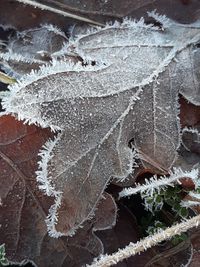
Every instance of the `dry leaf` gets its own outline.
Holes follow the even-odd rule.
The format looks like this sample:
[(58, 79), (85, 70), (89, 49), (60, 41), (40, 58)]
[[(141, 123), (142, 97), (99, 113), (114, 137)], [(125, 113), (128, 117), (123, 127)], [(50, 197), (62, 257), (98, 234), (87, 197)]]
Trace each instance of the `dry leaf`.
[(67, 38), (63, 32), (56, 27), (52, 25), (43, 25), (39, 27), (20, 32), (17, 32), (15, 36), (9, 38), (8, 42), (5, 48), (4, 47), (4, 52), (0, 53), (0, 59), (3, 69), (8, 73), (15, 77), (19, 78), (23, 75), (31, 72), (31, 70), (38, 70), (40, 66), (48, 63), (54, 58), (58, 58), (64, 55), (65, 47), (67, 43)]
[(181, 74), (179, 70), (180, 61), (176, 62), (176, 57), (180, 57), (188, 49), (200, 40), (199, 24), (181, 25), (152, 13), (153, 17), (163, 24), (163, 30), (149, 25), (145, 25), (143, 21), (135, 22), (125, 20), (122, 24), (115, 23), (111, 26), (91, 32), (74, 40), (70, 40), (68, 52), (74, 52), (86, 61), (95, 61), (96, 65), (72, 65), (61, 62), (54, 62), (52, 67), (42, 68), (40, 72), (32, 74), (11, 89), (11, 96), (4, 100), (4, 106), (7, 114), (14, 114), (20, 119), (25, 119), (30, 123), (36, 123), (44, 127), (50, 127), (54, 130), (61, 130), (61, 134), (53, 141), (48, 143), (43, 151), (38, 174), (41, 189), (55, 198), (55, 203), (51, 208), (47, 222), (49, 233), (53, 236), (70, 235), (93, 215), (96, 205), (111, 177), (125, 179), (132, 171), (134, 163), (134, 153), (128, 145), (130, 140), (134, 139), (135, 147), (144, 163), (163, 172), (169, 171), (176, 157), (176, 151), (179, 145), (178, 93), (182, 88), (180, 84)]
[(180, 122), (182, 127), (196, 127), (194, 126), (200, 124), (200, 106), (196, 106), (190, 103), (185, 99), (182, 96), (180, 99)]
[(71, 262), (71, 266), (81, 266), (85, 263), (89, 263), (93, 258), (103, 252), (103, 247), (101, 241), (95, 236), (94, 231), (107, 229), (111, 227), (115, 224), (116, 216), (116, 206), (111, 196), (106, 194), (98, 205), (96, 215), (93, 220), (84, 225), (84, 228), (80, 229), (75, 237), (71, 238), (56, 239), (48, 237), (45, 221), (48, 210), (53, 201), (50, 197), (44, 196), (42, 192), (38, 189), (38, 185), (34, 175), (37, 168), (38, 152), (44, 142), (52, 135), (49, 130), (40, 129), (35, 126), (28, 126), (20, 122), (9, 116), (4, 116), (0, 118), (0, 164), (2, 171), (1, 178), (0, 197), (1, 201), (0, 212), (0, 244), (5, 243), (6, 249), (6, 255), (10, 261), (19, 262), (25, 259), (34, 261), (38, 266), (43, 267), (66, 266), (65, 262)]

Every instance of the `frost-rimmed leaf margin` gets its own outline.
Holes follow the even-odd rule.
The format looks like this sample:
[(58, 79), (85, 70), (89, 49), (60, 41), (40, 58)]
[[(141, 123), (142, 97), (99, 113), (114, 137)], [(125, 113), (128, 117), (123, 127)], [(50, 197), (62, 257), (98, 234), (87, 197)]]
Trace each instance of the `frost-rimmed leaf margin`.
[[(43, 23), (45, 24), (41, 24), (40, 26), (41, 28), (45, 28), (49, 31), (51, 31), (58, 35), (62, 36), (63, 37), (67, 40), (67, 38), (64, 32), (55, 25), (51, 24)], [(30, 29), (28, 31), (32, 30), (34, 29)]]
[[(32, 63), (43, 64), (49, 64), (39, 59), (35, 59), (34, 57), (28, 57), (30, 58), (25, 57), (21, 54), (15, 52), (9, 47), (9, 43), (8, 45), (8, 51), (4, 53), (0, 53), (0, 59), (4, 60), (5, 61), (14, 61), (23, 63), (27, 63), (34, 64)], [(19, 34), (36, 30), (46, 29), (47, 30), (63, 37), (66, 41), (66, 44), (63, 40), (63, 48), (59, 51), (52, 53), (52, 57), (58, 55), (63, 55), (64, 53), (64, 49), (66, 46), (67, 41), (67, 37), (64, 32), (54, 25), (50, 24), (41, 24), (40, 27), (32, 28), (29, 29), (21, 32), (19, 32)], [(11, 38), (10, 42), (15, 41), (15, 38), (13, 41)]]
[(38, 59), (24, 57), (23, 55), (16, 53), (12, 52), (14, 51), (9, 50), (8, 52), (4, 53), (0, 53), (0, 59), (7, 61), (13, 61), (25, 63), (30, 63), (30, 64), (34, 63), (38, 63), (42, 64), (43, 63), (44, 65), (44, 62)]
[(53, 132), (58, 131), (62, 129), (56, 125), (54, 125), (50, 124), (47, 120), (45, 121), (40, 118), (38, 121), (39, 116), (36, 116), (31, 118), (31, 113), (29, 119), (19, 112), (15, 112), (15, 111), (12, 106), (11, 103), (15, 98), (16, 94), (23, 88), (24, 88), (34, 82), (38, 81), (38, 80), (49, 76), (55, 74), (65, 72), (70, 72), (77, 71), (75, 72), (88, 71), (93, 71), (105, 68), (105, 66), (101, 65), (94, 66), (88, 65), (90, 66), (84, 66), (83, 67), (81, 63), (76, 63), (61, 61), (53, 60), (52, 59), (51, 64), (46, 65), (42, 65), (39, 70), (39, 71), (32, 70), (30, 74), (25, 75), (17, 82), (11, 86), (8, 87), (10, 91), (9, 95), (3, 98), (2, 101), (2, 105), (5, 110), (6, 111), (0, 114), (2, 115), (6, 115), (10, 114), (16, 116), (20, 120), (24, 120), (24, 123), (33, 124), (35, 124), (44, 128), (50, 127)]
[[(51, 176), (48, 176), (48, 171), (47, 166), (48, 161), (53, 157), (52, 151), (55, 145), (60, 139), (61, 134), (58, 133), (56, 137), (52, 140), (53, 139), (50, 139), (44, 144), (42, 148), (39, 152), (38, 155), (41, 159), (38, 163), (39, 168), (38, 169), (36, 172), (38, 184), (39, 184), (39, 189), (40, 189), (45, 192), (47, 196), (53, 196), (55, 191), (55, 188), (53, 184), (52, 178)], [(47, 175), (49, 178), (50, 179), (47, 179)]]
[[(182, 129), (181, 136), (183, 136), (186, 132), (186, 134), (188, 133), (195, 134), (198, 138), (200, 141), (200, 133), (198, 129), (197, 128), (189, 127), (185, 127)], [(183, 140), (181, 142), (184, 147), (187, 151), (191, 151), (190, 150), (186, 145)]]
[(52, 157), (52, 151), (55, 145), (60, 139), (61, 134), (59, 132), (54, 139), (55, 140), (48, 140), (43, 146), (38, 155), (41, 159), (38, 163), (39, 168), (36, 172), (37, 177), (36, 178), (37, 181), (39, 185), (39, 189), (43, 191), (47, 196), (52, 196), (55, 200), (54, 204), (50, 207), (48, 216), (47, 217), (45, 221), (47, 226), (47, 230), (50, 236), (53, 237), (57, 238), (63, 235), (62, 234), (62, 233), (56, 231), (55, 226), (57, 222), (57, 210), (59, 207), (61, 203), (62, 196), (62, 192), (56, 190), (51, 176), (48, 176), (48, 162)]
[[(62, 192), (55, 189), (55, 185), (54, 185), (52, 177), (49, 175), (48, 170), (48, 162), (53, 156), (52, 151), (55, 146), (59, 141), (62, 134), (63, 133), (58, 133), (56, 137), (52, 140), (53, 139), (49, 139), (43, 146), (38, 155), (40, 157), (40, 161), (38, 163), (38, 169), (36, 172), (37, 177), (36, 179), (39, 185), (39, 189), (43, 191), (47, 196), (52, 196), (55, 200), (54, 204), (50, 207), (49, 212), (45, 221), (47, 226), (48, 235), (54, 238), (58, 238), (62, 236), (66, 236), (66, 235), (56, 230), (56, 225), (58, 220), (57, 211), (61, 204), (62, 196)], [(93, 231), (100, 230), (104, 230), (111, 229), (116, 223), (117, 215), (116, 211), (113, 223), (107, 227), (103, 228), (103, 227), (96, 229), (94, 226)], [(69, 231), (68, 232), (67, 236), (73, 236), (75, 233), (77, 229), (82, 228), (82, 224), (77, 227), (74, 228)], [(87, 219), (88, 220), (92, 219), (93, 218), (98, 207), (99, 206), (95, 207), (92, 212)], [(114, 200), (113, 203), (115, 206), (115, 210), (117, 211), (117, 206)], [(102, 195), (99, 200), (99, 201), (105, 197)]]
[(154, 30), (162, 32), (166, 29), (173, 26), (173, 25), (177, 25), (180, 27), (190, 28), (192, 26), (196, 27), (200, 27), (200, 21), (190, 24), (184, 24), (178, 23), (172, 20), (165, 15), (161, 15), (156, 12), (156, 10), (151, 11), (146, 13), (148, 16), (158, 22), (161, 23), (162, 28), (152, 23), (145, 23), (145, 19), (142, 17), (139, 19), (133, 19), (129, 17), (124, 17), (122, 21), (122, 22), (117, 21), (111, 22), (107, 22), (105, 26), (106, 27), (95, 26), (87, 28), (85, 33), (81, 33), (74, 36), (76, 37), (70, 36), (68, 42), (69, 40), (68, 47), (69, 47), (76, 44), (83, 38), (88, 36), (89, 35), (98, 33), (99, 31), (111, 29), (121, 29), (130, 27), (135, 28), (141, 28)]

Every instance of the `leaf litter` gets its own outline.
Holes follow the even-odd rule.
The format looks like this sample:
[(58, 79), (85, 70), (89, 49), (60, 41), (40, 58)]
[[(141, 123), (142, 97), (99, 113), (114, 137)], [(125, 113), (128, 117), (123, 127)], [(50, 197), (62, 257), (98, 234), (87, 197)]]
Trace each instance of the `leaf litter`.
[[(3, 99), (4, 114), (11, 114), (28, 123), (39, 125), (44, 128), (49, 127), (54, 131), (60, 131), (54, 141), (48, 141), (41, 152), (41, 159), (37, 173), (37, 179), (39, 186), (48, 196), (52, 196), (55, 201), (51, 207), (46, 221), (49, 234), (54, 237), (74, 235), (75, 231), (80, 228), (82, 224), (93, 217), (98, 202), (111, 178), (121, 181), (125, 180), (134, 170), (135, 159), (140, 158), (143, 166), (150, 169), (159, 174), (168, 174), (177, 159), (181, 141), (178, 98), (180, 93), (193, 104), (199, 105), (198, 99), (193, 96), (198, 94), (199, 71), (196, 56), (199, 52), (197, 45), (200, 39), (200, 25), (196, 23), (189, 25), (179, 24), (155, 13), (149, 15), (162, 23), (162, 29), (151, 25), (146, 25), (142, 19), (138, 22), (126, 20), (122, 23), (115, 23), (104, 28), (91, 29), (87, 33), (70, 39), (66, 49), (66, 54), (79, 56), (84, 61), (76, 64), (68, 62), (55, 60), (49, 65), (40, 67), (40, 71), (34, 71), (30, 74), (22, 77), (21, 81), (10, 88), (10, 95)], [(193, 80), (187, 80), (183, 74), (187, 71), (191, 71), (193, 75)]]

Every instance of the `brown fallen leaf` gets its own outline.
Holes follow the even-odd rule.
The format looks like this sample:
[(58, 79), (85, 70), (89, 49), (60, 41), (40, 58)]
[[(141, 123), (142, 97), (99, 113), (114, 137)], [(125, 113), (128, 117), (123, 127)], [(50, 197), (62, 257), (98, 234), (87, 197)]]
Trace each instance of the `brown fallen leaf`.
[(196, 231), (194, 231), (191, 240), (193, 248), (192, 254), (191, 257), (190, 264), (188, 264), (188, 267), (197, 267), (199, 266), (200, 258), (200, 231), (198, 230)]
[(51, 64), (51, 60), (56, 59), (63, 57), (66, 45), (68, 40), (64, 32), (63, 32), (56, 27), (50, 24), (48, 25), (46, 24), (39, 27), (23, 31), (18, 31), (10, 37), (7, 41), (3, 51), (0, 54), (0, 62), (2, 67), (5, 71), (18, 79), (22, 76), (29, 73), (34, 70), (38, 70), (42, 65), (47, 64)]
[(47, 129), (41, 129), (35, 126), (29, 126), (22, 123), (9, 116), (4, 116), (0, 118), (0, 162), (1, 174), (0, 181), (1, 185), (0, 190), (0, 197), (1, 201), (0, 212), (0, 244), (5, 243), (7, 258), (11, 261), (16, 262), (20, 262), (25, 259), (33, 261), (41, 267), (65, 266), (66, 262), (71, 263), (66, 266), (80, 266), (85, 263), (89, 263), (93, 258), (101, 253), (103, 249), (101, 241), (93, 234), (94, 230), (102, 230), (113, 226), (116, 218), (116, 207), (114, 202), (110, 195), (106, 194), (99, 204), (94, 220), (87, 223), (83, 228), (79, 230), (74, 238), (61, 238), (57, 239), (48, 237), (45, 220), (49, 209), (53, 201), (50, 197), (45, 196), (38, 188), (38, 184), (36, 180), (35, 170), (37, 169), (38, 151), (44, 143), (53, 134)]
[[(105, 253), (111, 254), (112, 253), (116, 251), (120, 248), (122, 248), (129, 244), (131, 242), (137, 242), (140, 238), (140, 230), (137, 224), (136, 218), (133, 214), (125, 205), (121, 204), (119, 206), (118, 217), (116, 225), (113, 229), (107, 230), (103, 232), (97, 232), (98, 238), (99, 236), (104, 245), (105, 249)], [(125, 261), (121, 262), (114, 266), (119, 267), (131, 267), (133, 266), (142, 267), (151, 259), (153, 255), (150, 250), (145, 252), (141, 255), (137, 255), (130, 258)]]
[(46, 230), (45, 221), (46, 214), (52, 201), (51, 198), (44, 196), (38, 189), (35, 177), (35, 171), (37, 167), (38, 152), (43, 143), (52, 135), (48, 130), (41, 130), (34, 126), (29, 127), (9, 116), (4, 116), (0, 118), (0, 152), (1, 180), (0, 195), (2, 204), (0, 208), (0, 222), (1, 226), (0, 231), (0, 242), (6, 244), (6, 251), (9, 259), (15, 261), (20, 261), (24, 259), (35, 259), (38, 255), (39, 252), (37, 243), (41, 242), (45, 235)]
[(182, 97), (180, 97), (180, 123), (182, 127), (182, 128), (187, 127), (195, 127), (195, 125), (200, 124), (200, 107), (198, 106), (196, 106), (190, 103)]

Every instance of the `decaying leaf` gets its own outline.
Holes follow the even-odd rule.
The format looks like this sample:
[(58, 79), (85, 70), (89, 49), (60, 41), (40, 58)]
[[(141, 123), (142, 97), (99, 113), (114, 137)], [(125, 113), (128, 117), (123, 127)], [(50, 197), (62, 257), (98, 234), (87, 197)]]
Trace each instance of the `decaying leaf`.
[(104, 198), (100, 202), (97, 207), (97, 211), (94, 219), (88, 222), (77, 233), (73, 238), (62, 238), (56, 239), (48, 237), (45, 221), (48, 210), (53, 201), (50, 197), (44, 196), (38, 188), (35, 176), (35, 171), (37, 168), (38, 150), (48, 137), (53, 136), (48, 129), (39, 129), (38, 127), (25, 125), (21, 122), (17, 122), (13, 117), (3, 115), (0, 119), (0, 165), (2, 170), (1, 177), (0, 197), (1, 201), (0, 210), (0, 244), (5, 243), (6, 251), (6, 255), (9, 261), (20, 262), (23, 260), (31, 260), (41, 267), (68, 266), (74, 266), (64, 264), (70, 261), (77, 266), (81, 266), (85, 263), (89, 263), (93, 258), (103, 252), (103, 247), (100, 239), (95, 236), (94, 231), (107, 229), (111, 227), (115, 224), (116, 216), (116, 206), (112, 198), (109, 194), (104, 194)]
[[(178, 113), (178, 94), (184, 87), (182, 83), (182, 71), (187, 70), (188, 66), (184, 64), (185, 70), (180, 69), (182, 54), (187, 55), (190, 63), (190, 53), (184, 52), (200, 41), (200, 27), (198, 23), (190, 25), (180, 25), (154, 13), (150, 14), (162, 24), (162, 29), (150, 25), (146, 25), (142, 19), (138, 22), (126, 20), (121, 24), (118, 23), (91, 31), (84, 35), (69, 41), (68, 53), (75, 53), (83, 59), (86, 66), (79, 64), (68, 64), (64, 62), (53, 62), (51, 67), (44, 67), (38, 72), (33, 73), (11, 88), (11, 93), (9, 97), (4, 99), (3, 105), (6, 110), (5, 114), (12, 114), (31, 123), (61, 131), (53, 141), (48, 142), (41, 153), (42, 157), (37, 179), (40, 184), (40, 188), (49, 196), (53, 196), (56, 202), (51, 207), (47, 220), (48, 232), (53, 236), (70, 235), (94, 214), (96, 205), (111, 177), (118, 179), (124, 179), (132, 172), (135, 154), (129, 146), (131, 140), (137, 152), (143, 163), (160, 172), (168, 172), (175, 160), (180, 141)], [(89, 62), (96, 62), (94, 66)]]

